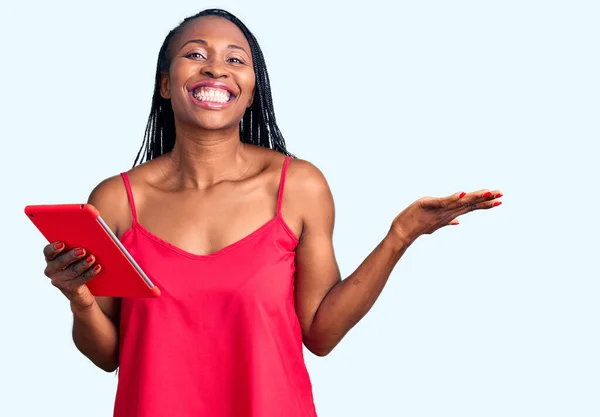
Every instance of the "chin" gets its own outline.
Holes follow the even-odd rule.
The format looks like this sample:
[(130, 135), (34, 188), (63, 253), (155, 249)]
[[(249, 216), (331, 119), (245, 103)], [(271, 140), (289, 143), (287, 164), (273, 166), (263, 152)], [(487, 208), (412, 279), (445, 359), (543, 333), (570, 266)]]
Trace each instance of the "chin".
[(221, 130), (228, 130), (238, 127), (241, 119), (233, 119), (230, 117), (222, 117), (223, 115), (216, 114), (214, 115), (208, 115), (196, 118), (194, 125), (201, 129), (214, 131)]

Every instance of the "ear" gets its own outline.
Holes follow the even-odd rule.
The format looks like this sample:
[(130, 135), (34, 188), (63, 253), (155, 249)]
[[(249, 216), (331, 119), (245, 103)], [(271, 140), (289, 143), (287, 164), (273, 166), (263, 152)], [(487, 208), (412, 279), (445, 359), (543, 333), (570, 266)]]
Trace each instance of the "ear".
[(163, 99), (170, 99), (170, 88), (169, 73), (165, 72), (161, 72), (160, 77), (160, 93)]

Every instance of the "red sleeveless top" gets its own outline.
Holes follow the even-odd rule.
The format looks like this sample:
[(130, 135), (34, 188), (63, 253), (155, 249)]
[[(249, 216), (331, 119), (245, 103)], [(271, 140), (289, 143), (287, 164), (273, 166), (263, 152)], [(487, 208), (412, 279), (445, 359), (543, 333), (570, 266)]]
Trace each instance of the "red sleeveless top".
[(293, 290), (295, 250), (298, 240), (281, 217), (281, 206), (289, 156), (283, 164), (275, 217), (251, 234), (213, 254), (202, 256), (189, 253), (155, 236), (138, 223), (134, 201), (127, 175), (122, 173), (132, 213), (132, 227), (120, 238), (123, 244), (161, 291), (162, 295), (154, 299), (123, 298), (121, 307), (119, 376), (114, 413), (115, 417), (316, 417), (310, 379), (304, 362), (301, 330), (294, 306)]

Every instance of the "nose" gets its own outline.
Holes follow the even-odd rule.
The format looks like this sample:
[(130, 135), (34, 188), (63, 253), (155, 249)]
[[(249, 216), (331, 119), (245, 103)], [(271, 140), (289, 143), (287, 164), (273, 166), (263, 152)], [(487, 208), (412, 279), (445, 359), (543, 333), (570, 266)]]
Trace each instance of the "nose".
[(225, 67), (222, 63), (215, 60), (211, 60), (206, 62), (206, 64), (202, 68), (201, 73), (206, 76), (212, 78), (217, 79), (227, 77), (228, 75), (227, 69)]

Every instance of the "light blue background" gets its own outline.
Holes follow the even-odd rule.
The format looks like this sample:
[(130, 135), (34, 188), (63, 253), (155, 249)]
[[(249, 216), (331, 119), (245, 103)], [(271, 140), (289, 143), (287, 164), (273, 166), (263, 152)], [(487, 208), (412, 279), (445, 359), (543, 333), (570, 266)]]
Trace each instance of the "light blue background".
[(185, 17), (207, 7), (220, 6), (238, 15), (256, 35), (268, 61), (277, 118), (292, 152), (320, 167), (330, 182), (337, 208), (335, 244), (342, 272), (347, 277), (383, 237), (395, 215), (418, 197), (498, 187), (506, 194), (499, 209), (463, 216), (461, 225), (418, 240), (403, 257), (375, 307), (326, 359), (306, 355), (320, 417), (358, 416), (459, 417), (600, 416), (600, 319), (598, 257), (598, 153), (600, 101), (600, 3), (591, 1), (372, 1), (366, 2), (304, 1), (143, 2), (126, 1), (84, 2), (66, 1), (2, 3), (0, 14), (2, 97), (0, 101), (2, 157), (1, 275), (0, 416), (110, 416), (117, 379), (97, 369), (72, 346), (69, 302), (43, 277), (42, 238), (21, 211), (26, 204), (82, 202), (98, 181), (129, 168), (139, 147), (149, 110), (157, 52), (167, 32)]

